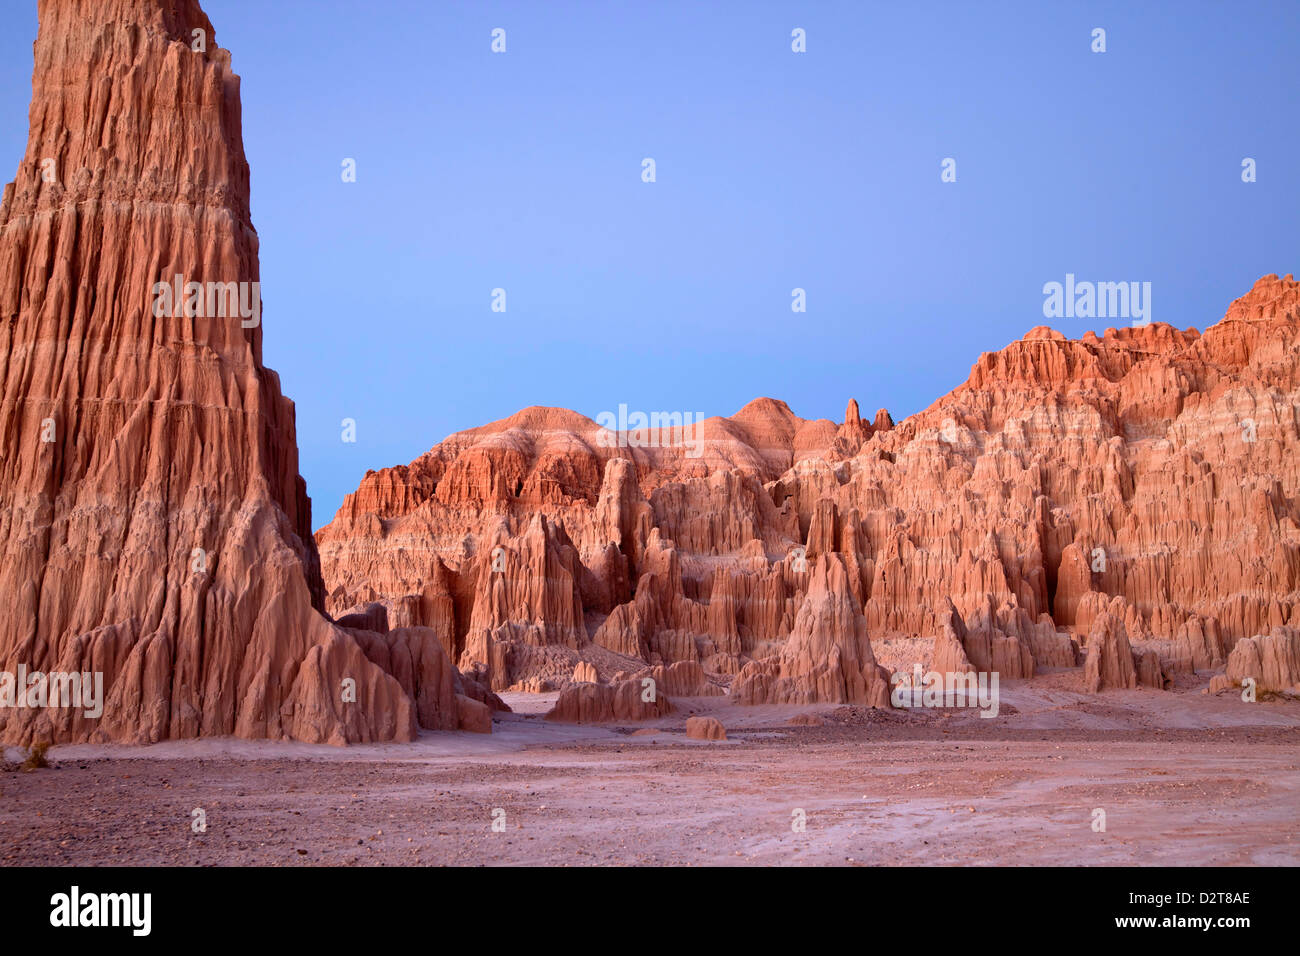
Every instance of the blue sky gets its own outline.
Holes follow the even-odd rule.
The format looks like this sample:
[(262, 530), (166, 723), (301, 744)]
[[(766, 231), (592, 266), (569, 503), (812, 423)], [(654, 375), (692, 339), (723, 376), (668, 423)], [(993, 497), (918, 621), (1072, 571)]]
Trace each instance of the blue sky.
[[(1151, 281), (1153, 320), (1205, 329), (1262, 274), (1298, 270), (1299, 3), (942, 3), (444, 2), (440, 0), (203, 0), (242, 81), (244, 132), (261, 253), (265, 359), (296, 403), (301, 466), (320, 527), (368, 469), (408, 462), (450, 433), (536, 405), (568, 406), (588, 415), (628, 408), (730, 414), (760, 394), (785, 399), (798, 415), (839, 419), (849, 398), (904, 418), (963, 381), (974, 361), (1043, 323), (1043, 283), (1079, 279)], [(9, 0), (0, 37), (0, 177), (10, 179), (25, 147), (36, 3)], [(1070, 336), (1124, 322), (1063, 318), (1052, 323)], [(806, 289), (807, 313), (790, 311), (792, 288)], [(1241, 182), (1242, 158), (1256, 159), (1258, 182)], [(506, 54), (491, 53), (491, 30), (506, 29)], [(943, 158), (956, 159), (957, 182), (939, 181)], [(506, 289), (507, 313), (490, 311), (492, 289)], [(341, 419), (357, 420), (356, 443), (341, 441)], [(790, 51), (793, 28), (806, 30), (807, 53)], [(341, 182), (343, 159), (357, 160), (357, 183)], [(1106, 53), (1091, 52), (1093, 28), (1106, 29)], [(641, 181), (642, 158), (655, 159), (657, 182)]]

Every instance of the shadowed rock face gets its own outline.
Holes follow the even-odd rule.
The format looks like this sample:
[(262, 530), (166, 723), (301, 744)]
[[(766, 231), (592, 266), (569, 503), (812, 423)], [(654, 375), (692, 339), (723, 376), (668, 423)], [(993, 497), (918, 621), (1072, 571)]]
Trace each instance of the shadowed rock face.
[[(368, 659), (351, 635), (327, 621), (305, 487), (298, 473), (293, 406), (261, 359), (261, 327), (240, 316), (155, 312), (155, 283), (249, 283), (259, 282), (258, 241), (249, 213), (249, 174), (241, 139), (239, 79), (195, 0), (40, 0), (28, 148), (0, 207), (0, 568), (0, 669), (102, 673), (107, 702), (98, 720), (75, 708), (0, 708), (0, 737), (7, 741), (141, 741), (219, 734), (334, 742), (411, 739), (417, 729), (418, 672), (408, 689)], [(455, 683), (434, 658), (443, 651), (435, 639), (420, 661), (432, 681), (418, 708), (446, 726), (448, 709), (432, 696)], [(355, 681), (355, 704), (342, 701), (343, 680)]]
[[(1087, 334), (1077, 341), (1044, 327), (976, 362), (967, 381), (923, 412), (897, 423), (882, 409), (869, 424), (852, 401), (842, 424), (798, 419), (783, 403), (760, 398), (733, 417), (706, 420), (694, 448), (609, 446), (592, 420), (562, 409), (528, 409), (507, 420), (452, 436), (409, 465), (371, 472), (318, 535), (330, 610), (382, 600), (402, 625), (438, 627), (462, 667), (479, 666), (496, 689), (541, 676), (567, 681), (577, 659), (607, 652), (627, 659), (622, 669), (692, 660), (754, 701), (879, 700), (876, 664), (910, 670), (883, 642), (896, 637), (942, 638), (930, 661), (1030, 678), (1038, 667), (1075, 667), (1086, 654), (1093, 687), (1162, 685), (1164, 662), (1189, 670), (1222, 667), (1238, 640), (1300, 623), (1300, 435), (1300, 283), (1270, 274), (1203, 334), (1162, 324)], [(505, 581), (491, 581), (491, 552), (503, 547)]]

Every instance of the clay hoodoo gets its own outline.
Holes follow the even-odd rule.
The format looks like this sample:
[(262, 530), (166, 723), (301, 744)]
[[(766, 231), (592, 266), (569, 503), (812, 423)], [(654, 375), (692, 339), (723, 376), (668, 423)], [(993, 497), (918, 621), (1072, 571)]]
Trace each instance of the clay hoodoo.
[[(435, 637), (406, 634), (381, 655), (413, 663), (401, 680), (368, 657), (353, 635), (327, 621), (304, 481), (299, 476), (293, 407), (262, 360), (258, 243), (249, 212), (249, 173), (241, 138), (239, 80), (196, 0), (40, 0), (28, 148), (0, 203), (0, 549), (0, 588), (8, 604), (0, 620), (0, 667), (3, 671), (101, 673), (106, 699), (101, 717), (87, 717), (83, 707), (0, 707), (0, 736), (6, 741), (137, 741), (224, 734), (332, 742), (411, 739), (424, 719), (454, 727), (456, 676)], [(181, 299), (165, 301), (179, 275)]]

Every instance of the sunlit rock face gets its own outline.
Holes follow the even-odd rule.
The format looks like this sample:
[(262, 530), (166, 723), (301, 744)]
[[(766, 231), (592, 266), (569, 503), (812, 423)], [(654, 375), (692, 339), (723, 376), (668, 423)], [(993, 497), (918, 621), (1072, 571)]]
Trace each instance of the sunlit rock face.
[[(368, 658), (352, 635), (327, 620), (305, 486), (299, 475), (293, 406), (261, 359), (258, 241), (249, 212), (249, 171), (242, 146), (239, 79), (195, 0), (40, 0), (28, 148), (0, 207), (0, 589), (0, 669), (101, 675), (105, 699), (97, 716), (82, 707), (0, 706), (0, 738), (6, 741), (141, 741), (223, 734), (333, 742), (412, 739), (422, 713), (446, 723), (434, 694), (446, 675), (430, 648), (419, 659), (432, 684), (417, 707), (409, 689)], [(203, 291), (191, 304), (185, 289), (192, 281)], [(163, 301), (174, 287), (185, 301)]]
[[(1297, 423), (1300, 287), (1292, 277), (1265, 276), (1204, 333), (1158, 324), (1088, 334), (1076, 341), (1043, 326), (976, 362), (967, 381), (924, 411), (896, 424), (883, 408), (869, 423), (852, 400), (843, 424), (799, 419), (783, 403), (760, 398), (730, 418), (708, 418), (696, 430), (646, 444), (644, 431), (611, 435), (593, 420), (566, 410), (533, 408), (494, 424), (453, 435), (409, 465), (371, 472), (317, 536), (330, 610), (382, 600), (404, 624), (434, 627), (462, 668), (479, 667), (494, 688), (570, 678), (576, 659), (592, 658), (603, 671), (690, 660), (749, 700), (879, 702), (876, 668), (909, 669), (912, 660), (892, 659), (894, 638), (912, 650), (941, 637), (939, 657), (1010, 678), (1029, 678), (1040, 668), (1076, 667), (1091, 656), (1096, 687), (1162, 684), (1161, 667), (1222, 668), (1238, 640), (1300, 624)], [(1089, 648), (1094, 630), (1106, 645)]]

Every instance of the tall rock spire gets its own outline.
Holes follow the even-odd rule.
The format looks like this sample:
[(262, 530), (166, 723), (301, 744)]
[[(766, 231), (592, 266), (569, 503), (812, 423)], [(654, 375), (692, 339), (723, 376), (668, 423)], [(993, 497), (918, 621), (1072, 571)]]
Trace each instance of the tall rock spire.
[[(0, 571), (0, 670), (101, 672), (107, 700), (98, 718), (84, 708), (0, 706), (0, 740), (148, 740), (214, 734), (334, 741), (410, 738), (415, 727), (411, 702), (395, 681), (366, 659), (352, 637), (323, 618), (319, 563), (310, 529), (310, 502), (298, 472), (293, 403), (280, 394), (278, 377), (262, 365), (257, 235), (249, 213), (249, 174), (241, 137), (239, 81), (196, 0), (40, 0), (28, 148), (0, 206)], [(339, 687), (344, 678), (355, 680), (357, 703), (343, 704)]]

